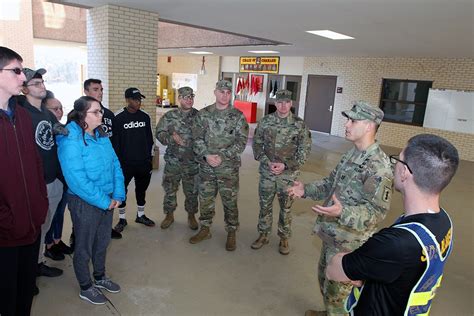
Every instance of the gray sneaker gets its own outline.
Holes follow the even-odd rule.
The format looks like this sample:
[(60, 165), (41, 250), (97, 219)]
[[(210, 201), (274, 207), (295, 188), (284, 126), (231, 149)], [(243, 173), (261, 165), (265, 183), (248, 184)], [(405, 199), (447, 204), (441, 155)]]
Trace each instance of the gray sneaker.
[(104, 289), (111, 293), (116, 293), (120, 292), (121, 289), (119, 285), (108, 278), (104, 277), (103, 279), (99, 280), (95, 280), (95, 287)]
[(79, 296), (82, 299), (88, 301), (93, 304), (98, 305), (102, 305), (107, 303), (107, 299), (97, 287), (91, 286), (89, 289), (85, 290), (81, 290)]

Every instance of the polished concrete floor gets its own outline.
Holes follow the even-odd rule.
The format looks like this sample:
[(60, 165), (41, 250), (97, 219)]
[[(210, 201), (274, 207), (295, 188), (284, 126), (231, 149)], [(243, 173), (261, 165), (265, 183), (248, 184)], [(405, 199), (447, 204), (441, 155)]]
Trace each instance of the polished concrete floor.
[[(310, 233), (315, 217), (310, 208), (316, 202), (308, 200), (297, 200), (293, 206), (293, 236), (290, 241), (291, 253), (285, 257), (278, 253), (278, 238), (274, 230), (270, 244), (257, 251), (251, 249), (250, 245), (257, 236), (256, 227), (258, 212), (258, 165), (254, 160), (249, 145), (244, 152), (240, 178), (239, 208), (241, 225), (237, 237), (237, 251), (228, 253), (224, 248), (226, 234), (224, 230), (222, 204), (218, 203), (211, 239), (196, 245), (189, 244), (188, 239), (195, 233), (186, 226), (186, 215), (183, 209), (183, 197), (180, 192), (174, 225), (166, 230), (159, 229), (159, 224), (163, 217), (161, 204), (163, 195), (161, 184), (163, 161), (159, 170), (153, 172), (152, 182), (148, 191), (146, 214), (158, 223), (157, 227), (150, 228), (134, 223), (136, 209), (133, 194), (129, 199), (128, 216), (129, 226), (124, 230), (124, 239), (112, 241), (109, 247), (107, 261), (107, 274), (121, 285), (122, 291), (117, 294), (106, 294), (111, 303), (97, 307), (78, 298), (79, 289), (72, 267), (72, 258), (68, 257), (62, 262), (51, 262), (47, 264), (64, 269), (64, 276), (51, 279), (42, 277), (38, 279), (40, 294), (34, 299), (32, 315), (263, 315), (303, 315), (306, 309), (322, 309), (323, 305), (317, 282), (316, 265), (319, 258), (321, 241)], [(454, 223), (454, 249), (447, 264), (442, 286), (435, 299), (431, 315), (473, 315), (473, 249), (474, 163), (463, 161), (457, 175), (442, 197), (442, 204), (451, 215)], [(301, 179), (305, 182), (322, 178), (332, 170), (350, 144), (341, 138), (323, 135), (315, 135), (312, 153), (302, 172)], [(390, 213), (382, 225), (389, 226), (402, 211), (401, 196), (395, 192)], [(70, 219), (66, 211), (64, 239), (68, 240), (70, 229)], [(388, 154), (399, 153), (399, 148), (384, 148)], [(133, 193), (133, 184), (129, 189)]]

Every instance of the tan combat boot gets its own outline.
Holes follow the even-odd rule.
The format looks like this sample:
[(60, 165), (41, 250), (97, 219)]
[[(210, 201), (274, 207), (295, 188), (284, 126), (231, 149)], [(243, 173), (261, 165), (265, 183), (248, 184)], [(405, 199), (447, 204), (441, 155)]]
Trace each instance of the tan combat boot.
[(327, 312), (325, 311), (318, 311), (312, 310), (308, 310), (305, 312), (305, 316), (327, 316)]
[(160, 226), (162, 229), (166, 229), (169, 228), (174, 221), (174, 217), (173, 212), (169, 212), (171, 213), (166, 214), (166, 216), (164, 220), (162, 222)]
[(283, 255), (288, 255), (290, 251), (289, 248), (288, 239), (284, 238), (281, 238), (279, 246), (279, 252)]
[(251, 248), (254, 249), (259, 249), (263, 247), (264, 245), (269, 243), (269, 240), (266, 234), (260, 234), (259, 238), (251, 244)]
[(234, 251), (236, 248), (236, 233), (234, 229), (233, 231), (229, 231), (228, 234), (226, 242), (226, 246), (225, 247), (227, 251)]
[(189, 241), (191, 244), (195, 244), (200, 242), (204, 240), (210, 239), (212, 237), (212, 233), (211, 235), (210, 231), (209, 227), (205, 226), (201, 226), (201, 228), (197, 234), (191, 237)]
[(198, 228), (198, 224), (195, 218), (195, 215), (193, 214), (188, 214), (188, 224), (189, 228), (193, 230), (197, 230)]

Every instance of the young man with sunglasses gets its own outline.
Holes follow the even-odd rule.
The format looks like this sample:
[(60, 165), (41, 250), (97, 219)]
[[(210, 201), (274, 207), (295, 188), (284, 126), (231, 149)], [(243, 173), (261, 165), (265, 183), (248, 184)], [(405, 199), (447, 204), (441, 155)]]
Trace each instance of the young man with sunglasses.
[(33, 126), (28, 112), (22, 107), (18, 106), (16, 95), (19, 95), (23, 87), (23, 83), (26, 79), (22, 69), (22, 57), (17, 53), (9, 48), (0, 46), (0, 173), (2, 177), (0, 184), (0, 314), (4, 316), (17, 315), (29, 315), (35, 290), (35, 285), (41, 230), (48, 208), (48, 202), (41, 158), (36, 148)]
[(163, 210), (166, 216), (161, 225), (162, 230), (168, 228), (174, 221), (174, 212), (177, 206), (177, 202), (176, 193), (178, 189), (181, 181), (185, 198), (184, 208), (188, 214), (188, 226), (193, 230), (198, 230), (198, 224), (194, 216), (198, 210), (198, 193), (197, 193), (199, 165), (195, 159), (195, 155), (193, 149), (193, 137), (192, 132), (198, 112), (194, 107), (194, 96), (193, 89), (189, 87), (182, 87), (178, 89), (178, 100), (180, 107), (165, 113), (158, 123), (156, 129), (156, 137), (163, 145), (167, 146), (166, 152), (164, 158), (166, 162), (163, 174), (163, 179), (162, 184), (165, 194), (163, 201)]
[(305, 316), (322, 315), (336, 315), (345, 314), (344, 301), (353, 287), (349, 284), (326, 280), (326, 268), (329, 261), (336, 253), (344, 251), (352, 251), (364, 243), (376, 230), (378, 225), (385, 217), (390, 207), (393, 173), (389, 158), (383, 151), (375, 139), (376, 133), (384, 115), (383, 111), (363, 101), (357, 101), (350, 110), (341, 113), (347, 118), (345, 138), (353, 143), (354, 147), (344, 154), (339, 163), (327, 178), (307, 184), (296, 181), (293, 187), (289, 189), (289, 196), (309, 198), (316, 200), (324, 200), (323, 205), (316, 205), (312, 209), (318, 216), (315, 223), (314, 232), (322, 239), (322, 248), (318, 268), (318, 279), (326, 310), (322, 312), (308, 310)]
[[(137, 205), (137, 214), (135, 222), (151, 227), (155, 226), (155, 223), (145, 215), (146, 191), (150, 183), (152, 171), (152, 154), (154, 142), (152, 133), (150, 116), (145, 112), (141, 110), (142, 100), (145, 96), (136, 88), (132, 87), (125, 90), (125, 99), (128, 105), (120, 111), (116, 113), (114, 121), (112, 142), (117, 155), (120, 161), (124, 176), (126, 190), (131, 180), (135, 179), (135, 193)], [(128, 224), (126, 217), (126, 199), (119, 207), (119, 221), (114, 229), (121, 233)]]
[(391, 162), (395, 164), (394, 179), (394, 188), (402, 194), (404, 213), (391, 227), (383, 229), (371, 237), (359, 248), (349, 253), (338, 253), (331, 260), (327, 269), (327, 279), (343, 282), (350, 282), (359, 286), (354, 288), (345, 307), (355, 315), (428, 315), (434, 297), (443, 277), (443, 268), (452, 249), (452, 223), (447, 213), (440, 205), (440, 194), (449, 183), (456, 172), (459, 162), (459, 157), (456, 148), (446, 140), (436, 135), (422, 134), (411, 138), (399, 156), (391, 156)]
[(22, 90), (24, 97), (19, 98), (19, 103), (29, 114), (33, 124), (34, 136), (42, 161), (45, 181), (47, 185), (48, 200), (49, 204), (48, 211), (45, 221), (41, 229), (41, 239), (40, 250), (38, 260), (38, 276), (55, 277), (60, 276), (63, 272), (61, 269), (47, 266), (44, 262), (44, 243), (46, 234), (49, 230), (58, 205), (61, 200), (63, 193), (63, 178), (57, 154), (57, 147), (54, 135), (55, 131), (53, 129), (58, 122), (55, 116), (48, 110), (42, 106), (42, 101), (46, 96), (46, 91), (43, 76), (47, 71), (42, 68), (35, 70), (28, 68), (24, 68), (23, 72), (26, 78)]

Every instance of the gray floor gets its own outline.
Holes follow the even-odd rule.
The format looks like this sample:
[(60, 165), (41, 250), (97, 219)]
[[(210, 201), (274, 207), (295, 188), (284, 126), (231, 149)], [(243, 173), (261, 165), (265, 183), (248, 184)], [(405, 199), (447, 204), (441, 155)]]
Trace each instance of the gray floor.
[[(278, 238), (274, 231), (270, 244), (257, 251), (248, 247), (257, 236), (256, 227), (258, 212), (258, 165), (253, 159), (251, 149), (248, 145), (243, 156), (239, 201), (241, 227), (238, 233), (237, 251), (229, 253), (224, 248), (226, 234), (223, 225), (222, 204), (218, 203), (211, 239), (196, 245), (189, 244), (188, 239), (194, 233), (186, 227), (186, 215), (183, 209), (183, 197), (180, 192), (175, 222), (170, 229), (148, 228), (134, 223), (136, 209), (133, 194), (129, 199), (128, 217), (129, 223), (122, 240), (113, 240), (108, 250), (107, 273), (122, 286), (122, 292), (117, 294), (106, 294), (111, 302), (103, 306), (95, 306), (78, 299), (79, 288), (72, 267), (72, 258), (68, 257), (62, 262), (48, 262), (65, 270), (63, 276), (51, 279), (42, 277), (38, 279), (40, 294), (34, 299), (32, 315), (303, 315), (306, 308), (322, 309), (322, 299), (319, 291), (315, 272), (321, 244), (318, 239), (310, 234), (315, 217), (309, 208), (316, 202), (303, 200), (296, 201), (293, 206), (293, 237), (290, 241), (291, 252), (289, 256), (283, 256), (278, 253)], [(474, 163), (462, 162), (458, 173), (442, 198), (442, 204), (451, 214), (454, 224), (454, 250), (448, 261), (442, 286), (435, 299), (431, 315), (473, 315), (473, 260), (472, 256), (474, 188), (473, 169)], [(323, 135), (315, 135), (315, 142), (310, 159), (304, 167), (301, 179), (306, 182), (320, 178), (328, 174), (337, 163), (341, 154), (351, 146), (344, 139)], [(163, 194), (161, 183), (163, 161), (159, 170), (154, 172), (148, 193), (146, 214), (158, 223), (163, 219), (161, 204)], [(389, 226), (402, 210), (401, 195), (395, 192), (391, 211), (382, 225)], [(70, 219), (67, 211), (63, 240), (67, 240), (70, 233)], [(399, 153), (397, 148), (384, 148), (390, 154)], [(133, 185), (129, 189), (133, 193)]]

